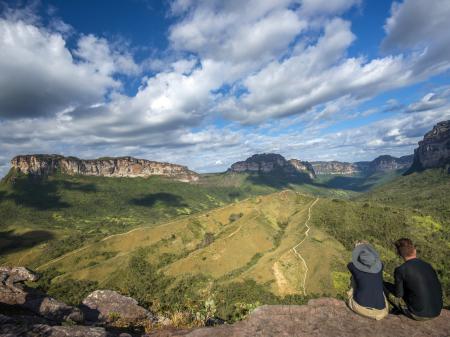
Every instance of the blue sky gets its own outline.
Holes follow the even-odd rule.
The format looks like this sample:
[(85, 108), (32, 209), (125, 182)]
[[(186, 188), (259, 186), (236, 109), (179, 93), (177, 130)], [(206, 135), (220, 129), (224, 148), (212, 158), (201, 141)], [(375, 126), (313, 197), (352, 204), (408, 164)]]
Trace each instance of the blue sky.
[(184, 164), (200, 172), (222, 172), (234, 162), (260, 152), (278, 152), (289, 159), (358, 161), (372, 159), (381, 154), (399, 156), (412, 153), (423, 134), (439, 121), (450, 118), (450, 33), (447, 22), (450, 15), (450, 2), (443, 0), (368, 1), (360, 0), (252, 0), (246, 1), (192, 0), (72, 1), (40, 1), (0, 2), (0, 175), (6, 173), (13, 155), (32, 153), (54, 153), (88, 158), (129, 155), (141, 158)]

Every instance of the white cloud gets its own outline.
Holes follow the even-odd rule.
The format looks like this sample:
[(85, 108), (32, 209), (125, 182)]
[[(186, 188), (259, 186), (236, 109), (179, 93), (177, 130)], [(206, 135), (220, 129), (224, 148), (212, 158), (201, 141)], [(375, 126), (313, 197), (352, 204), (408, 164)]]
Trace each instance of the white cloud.
[[(104, 96), (110, 88), (119, 88), (120, 84), (111, 76), (115, 69), (103, 71), (93, 64), (91, 59), (87, 62), (76, 62), (67, 47), (64, 38), (59, 34), (22, 21), (16, 21), (0, 18), (0, 116), (10, 118), (50, 116), (69, 107), (75, 107), (88, 105), (104, 100)], [(82, 57), (88, 57), (88, 53), (83, 53)], [(102, 47), (106, 46), (102, 41)], [(102, 62), (99, 58), (96, 62)]]
[(391, 12), (391, 16), (388, 18), (384, 27), (387, 35), (382, 44), (382, 48), (386, 51), (414, 51), (419, 54), (413, 67), (413, 69), (417, 76), (423, 75), (427, 76), (444, 71), (450, 68), (450, 31), (448, 28), (448, 19), (450, 16), (450, 2), (445, 0), (432, 0), (428, 1), (416, 0), (406, 0), (401, 3), (396, 2), (392, 4)]
[(108, 76), (117, 73), (127, 74), (130, 75), (139, 73), (139, 66), (134, 61), (130, 54), (112, 50), (107, 40), (103, 38), (99, 38), (91, 34), (90, 35), (82, 36), (78, 41), (77, 48), (73, 53), (87, 63), (84, 65), (92, 67), (92, 71)]

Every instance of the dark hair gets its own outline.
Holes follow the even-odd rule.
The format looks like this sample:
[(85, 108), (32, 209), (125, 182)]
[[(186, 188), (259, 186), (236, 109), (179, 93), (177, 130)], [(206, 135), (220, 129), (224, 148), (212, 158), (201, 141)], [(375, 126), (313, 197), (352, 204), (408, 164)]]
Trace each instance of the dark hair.
[(412, 241), (408, 238), (402, 238), (400, 239), (399, 239), (394, 243), (396, 248), (399, 255), (404, 258), (410, 256), (414, 254), (415, 247)]

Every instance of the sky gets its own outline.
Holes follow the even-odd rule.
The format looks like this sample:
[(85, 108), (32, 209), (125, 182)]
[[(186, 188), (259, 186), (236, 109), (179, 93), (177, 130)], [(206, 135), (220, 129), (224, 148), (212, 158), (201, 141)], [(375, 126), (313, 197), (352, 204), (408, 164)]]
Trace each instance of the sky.
[(359, 0), (140, 0), (118, 1), (96, 0), (0, 1), (0, 177), (8, 171), (11, 158), (18, 154), (51, 153), (90, 159), (105, 156), (128, 156), (181, 164), (199, 172), (217, 172), (226, 170), (233, 162), (245, 159), (255, 153), (278, 152), (288, 159), (357, 161), (370, 160), (382, 154), (397, 156), (411, 154), (419, 141), (437, 122), (450, 119), (450, 30), (448, 24), (450, 0), (405, 0), (400, 2)]

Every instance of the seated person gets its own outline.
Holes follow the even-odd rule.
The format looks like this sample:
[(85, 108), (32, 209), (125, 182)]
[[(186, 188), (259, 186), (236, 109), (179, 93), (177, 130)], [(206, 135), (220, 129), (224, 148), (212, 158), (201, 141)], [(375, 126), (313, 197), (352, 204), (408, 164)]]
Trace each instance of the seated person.
[(348, 268), (352, 275), (351, 281), (353, 286), (348, 293), (348, 306), (355, 312), (363, 316), (374, 319), (380, 320), (387, 316), (388, 312), (388, 304), (383, 292), (383, 279), (382, 274), (383, 266), (376, 250), (369, 244), (365, 242), (357, 242), (352, 254), (352, 262), (348, 264)]
[(416, 257), (416, 249), (410, 239), (403, 238), (396, 241), (395, 244), (398, 254), (405, 262), (400, 266), (396, 268), (394, 273), (395, 285), (385, 282), (385, 291), (389, 301), (399, 310), (407, 316), (416, 320), (427, 320), (439, 316), (443, 306), (442, 293), (442, 288), (435, 271), (431, 265)]

